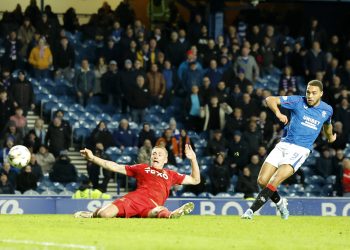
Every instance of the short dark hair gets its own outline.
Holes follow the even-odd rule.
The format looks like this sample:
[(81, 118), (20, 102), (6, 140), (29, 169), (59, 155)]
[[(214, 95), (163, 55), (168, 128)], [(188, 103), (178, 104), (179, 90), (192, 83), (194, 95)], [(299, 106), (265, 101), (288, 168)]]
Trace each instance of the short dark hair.
[(317, 80), (311, 80), (307, 85), (319, 87), (320, 90), (323, 91), (323, 85), (321, 81)]

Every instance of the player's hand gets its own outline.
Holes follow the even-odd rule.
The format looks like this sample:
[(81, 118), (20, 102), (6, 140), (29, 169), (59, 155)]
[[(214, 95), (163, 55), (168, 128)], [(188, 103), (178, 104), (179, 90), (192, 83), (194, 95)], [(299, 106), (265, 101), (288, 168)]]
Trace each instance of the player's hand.
[(336, 133), (334, 133), (329, 139), (328, 137), (328, 141), (329, 143), (333, 143), (336, 139), (337, 135), (336, 137)]
[(275, 116), (280, 120), (278, 121), (282, 122), (285, 126), (288, 122), (288, 117), (287, 116), (280, 113)]
[(196, 155), (191, 146), (189, 145), (191, 144), (186, 144), (185, 147), (185, 153), (186, 157), (190, 160), (194, 160), (196, 159)]
[(81, 157), (82, 155), (86, 160), (91, 161), (94, 157), (94, 156), (91, 150), (90, 150), (86, 148), (82, 149), (84, 150), (80, 150)]

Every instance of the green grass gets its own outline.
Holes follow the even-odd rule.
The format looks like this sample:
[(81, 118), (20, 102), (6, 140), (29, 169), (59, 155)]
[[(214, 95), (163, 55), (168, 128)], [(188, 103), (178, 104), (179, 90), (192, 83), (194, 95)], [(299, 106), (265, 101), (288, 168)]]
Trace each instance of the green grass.
[[(0, 249), (68, 249), (66, 245), (58, 244), (71, 244), (89, 246), (94, 246), (98, 249), (202, 249), (294, 249), (350, 249), (350, 217), (319, 217), (291, 216), (289, 220), (285, 221), (276, 216), (256, 216), (253, 221), (242, 220), (237, 216), (187, 216), (176, 220), (156, 219), (76, 219), (68, 215), (0, 215)], [(4, 240), (30, 240), (36, 242), (36, 245), (16, 242), (4, 242)], [(42, 246), (40, 242), (48, 242), (57, 244), (52, 246)]]

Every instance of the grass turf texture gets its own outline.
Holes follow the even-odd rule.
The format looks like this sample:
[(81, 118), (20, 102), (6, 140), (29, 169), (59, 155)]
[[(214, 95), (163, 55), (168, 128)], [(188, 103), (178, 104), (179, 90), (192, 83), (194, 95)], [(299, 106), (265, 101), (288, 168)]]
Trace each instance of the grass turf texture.
[[(350, 217), (321, 217), (291, 216), (289, 220), (285, 221), (276, 216), (255, 216), (253, 220), (242, 220), (237, 216), (186, 216), (176, 220), (156, 219), (76, 219), (69, 215), (0, 215), (0, 249), (68, 249), (68, 246), (58, 244), (71, 244), (89, 246), (94, 246), (98, 249), (210, 249), (337, 249), (350, 249), (349, 235), (350, 231)], [(34, 244), (14, 243), (4, 242), (4, 240), (28, 240), (38, 243)], [(42, 246), (40, 242), (56, 243), (51, 246)], [(71, 249), (80, 249), (76, 247)]]

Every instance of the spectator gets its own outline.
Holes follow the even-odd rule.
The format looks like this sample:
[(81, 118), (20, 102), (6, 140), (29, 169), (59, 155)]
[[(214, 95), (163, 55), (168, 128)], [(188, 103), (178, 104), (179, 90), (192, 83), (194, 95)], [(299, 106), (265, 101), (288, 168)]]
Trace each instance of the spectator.
[(292, 52), (290, 44), (288, 42), (284, 42), (283, 45), (282, 51), (277, 51), (277, 53), (275, 61), (276, 62), (275, 65), (279, 68), (291, 67), (292, 63)]
[(10, 183), (11, 186), (15, 188), (16, 186), (18, 172), (19, 170), (11, 166), (10, 165), (6, 160), (5, 162), (3, 162), (2, 168), (0, 170), (0, 176), (2, 175), (6, 175), (9, 183)]
[(67, 150), (70, 144), (70, 135), (68, 130), (63, 126), (61, 118), (57, 117), (55, 117), (52, 123), (50, 123), (45, 139), (45, 144), (49, 146), (49, 150), (55, 157), (59, 156), (59, 152), (63, 150)]
[(10, 117), (10, 120), (15, 122), (16, 127), (18, 131), (25, 135), (27, 127), (27, 120), (25, 116), (23, 116), (23, 109), (19, 106), (15, 108), (15, 114)]
[(331, 148), (335, 149), (335, 150), (339, 149), (343, 149), (344, 150), (348, 141), (348, 134), (345, 133), (343, 129), (343, 125), (340, 121), (336, 121), (334, 124), (334, 133), (338, 134), (337, 135), (337, 140), (333, 143), (331, 144)]
[(142, 75), (138, 75), (136, 79), (137, 86), (135, 88), (131, 93), (130, 101), (129, 106), (130, 104), (131, 110), (132, 120), (138, 124), (140, 124), (143, 122), (145, 114), (145, 109), (146, 109), (150, 106), (152, 99), (150, 91), (145, 87), (145, 80), (143, 76)]
[(321, 156), (316, 160), (315, 171), (316, 174), (321, 176), (325, 178), (329, 177), (328, 176), (333, 174), (334, 170), (333, 164), (331, 156), (330, 149), (326, 148), (324, 148), (321, 153)]
[(224, 103), (228, 101), (229, 101), (228, 98), (228, 88), (226, 87), (226, 83), (223, 81), (219, 81), (215, 90), (215, 94), (217, 97), (218, 95), (219, 103)]
[(163, 136), (159, 138), (156, 143), (156, 146), (162, 146), (166, 148), (168, 152), (168, 163), (176, 166), (175, 154), (176, 156), (178, 151), (178, 146), (176, 138), (173, 136), (173, 132), (172, 129), (168, 128), (164, 131)]
[(106, 103), (111, 104), (109, 105), (115, 104), (119, 109), (120, 107), (120, 99), (121, 95), (120, 82), (120, 74), (118, 71), (117, 62), (113, 60), (111, 60), (108, 67), (108, 71), (102, 75), (101, 80), (101, 88), (102, 100)]
[(292, 73), (292, 69), (290, 66), (286, 66), (284, 69), (283, 76), (282, 74), (280, 79), (279, 86), (279, 91), (283, 90), (283, 91), (287, 92), (291, 92), (293, 94), (298, 94), (298, 88), (296, 78)]
[(124, 69), (121, 73), (120, 78), (121, 98), (121, 104), (122, 114), (126, 114), (129, 108), (128, 102), (130, 99), (131, 93), (133, 89), (136, 85), (136, 79), (132, 66), (132, 62), (130, 59), (126, 59), (124, 65)]
[(3, 142), (1, 145), (2, 146), (1, 149), (0, 160), (0, 164), (4, 162), (8, 162), (8, 154), (11, 148), (15, 145), (14, 143), (14, 139), (11, 137), (7, 137), (4, 144)]
[(2, 139), (0, 145), (2, 145), (5, 140), (6, 142), (9, 138), (10, 139), (13, 141), (14, 145), (19, 145), (23, 143), (23, 134), (19, 131), (17, 130), (16, 125), (14, 121), (9, 120), (5, 132), (2, 136), (1, 139)]
[(31, 171), (37, 180), (37, 181), (41, 181), (42, 177), (43, 179), (43, 174), (41, 166), (37, 163), (36, 156), (35, 154), (31, 154), (31, 158), (29, 164), (31, 167)]
[(67, 152), (64, 150), (60, 152), (59, 156), (53, 166), (52, 171), (49, 175), (51, 181), (54, 182), (59, 182), (65, 184), (71, 182), (76, 182), (77, 180), (77, 171), (74, 165), (70, 162), (70, 158), (68, 157)]
[(212, 94), (213, 88), (211, 87), (211, 83), (209, 78), (205, 76), (204, 76), (202, 80), (202, 83), (199, 88), (199, 95), (203, 102), (202, 105), (205, 105), (210, 103), (210, 98)]
[(337, 107), (335, 111), (335, 115), (334, 119), (337, 121), (340, 121), (343, 125), (344, 132), (345, 134), (349, 134), (350, 130), (350, 107), (348, 99), (343, 98), (340, 103), (339, 107)]
[(100, 121), (96, 127), (92, 132), (89, 139), (91, 148), (94, 148), (97, 143), (101, 143), (105, 149), (114, 146), (114, 142), (113, 139), (112, 134), (108, 129), (106, 124), (104, 121)]
[(261, 111), (259, 115), (259, 120), (258, 118), (257, 123), (258, 131), (261, 133), (262, 137), (262, 141), (265, 145), (269, 141), (272, 136), (273, 132), (273, 123), (267, 116), (267, 112), (265, 111)]
[[(260, 173), (261, 163), (258, 154), (254, 154), (250, 157), (250, 161), (249, 163), (246, 167), (249, 169), (252, 180), (256, 180), (258, 179), (259, 171)], [(255, 187), (258, 188), (258, 186)], [(256, 184), (257, 186), (257, 181)]]
[(160, 104), (163, 100), (163, 98), (165, 94), (166, 87), (165, 80), (162, 74), (158, 70), (158, 65), (156, 64), (152, 64), (151, 67), (151, 71), (147, 73), (147, 76), (148, 88), (155, 104)]
[(73, 194), (72, 199), (110, 199), (112, 198), (111, 195), (103, 193), (98, 189), (93, 189), (89, 180), (83, 180), (77, 191)]
[(246, 168), (243, 168), (242, 175), (239, 176), (238, 179), (235, 190), (238, 192), (244, 193), (244, 197), (245, 199), (254, 198), (254, 193), (258, 192), (256, 181), (251, 175), (250, 170), (248, 167), (244, 167)]
[(68, 81), (71, 81), (74, 77), (75, 55), (74, 47), (70, 44), (67, 37), (61, 37), (60, 43), (57, 49), (54, 50), (54, 54), (53, 61), (55, 72), (55, 76), (58, 78), (62, 77)]
[(53, 164), (55, 163), (55, 158), (53, 154), (49, 152), (47, 146), (43, 144), (41, 145), (40, 145), (38, 153), (35, 154), (37, 164), (41, 167), (43, 174), (47, 174), (51, 172)]
[(23, 145), (27, 147), (31, 153), (36, 153), (40, 145), (39, 139), (36, 136), (35, 132), (32, 130), (30, 130), (25, 136), (24, 138)]
[(241, 131), (245, 130), (246, 122), (243, 118), (242, 113), (242, 109), (237, 107), (238, 108), (234, 108), (234, 110), (231, 114), (227, 116), (225, 126), (223, 132), (224, 130), (224, 136), (227, 138), (233, 138), (234, 132), (238, 130)]
[(253, 56), (249, 55), (250, 51), (250, 49), (246, 47), (242, 48), (241, 56), (239, 56), (234, 64), (234, 68), (235, 74), (237, 74), (239, 69), (243, 69), (246, 77), (249, 81), (254, 82), (259, 75), (259, 68)]
[(334, 157), (332, 157), (333, 165), (335, 172), (336, 180), (334, 184), (334, 190), (336, 191), (336, 195), (339, 196), (343, 196), (343, 188), (342, 184), (343, 178), (343, 160), (345, 159), (344, 150), (338, 149), (336, 152)]
[[(99, 60), (101, 59), (99, 58), (104, 58), (105, 63), (106, 62), (115, 61), (120, 57), (120, 50), (119, 46), (115, 43), (113, 39), (110, 37), (107, 42), (103, 47), (98, 55)], [(105, 68), (107, 67), (105, 66), (104, 66)]]
[(143, 125), (143, 126), (139, 133), (138, 140), (138, 147), (142, 147), (144, 144), (145, 140), (149, 140), (150, 141), (152, 146), (154, 146), (156, 142), (156, 139), (154, 130), (152, 129), (151, 128), (149, 123), (145, 122)]
[(209, 175), (212, 185), (212, 193), (215, 195), (221, 192), (226, 192), (228, 189), (230, 185), (230, 171), (229, 166), (225, 158), (225, 154), (221, 152), (216, 155), (213, 165), (210, 167), (209, 171)]
[(62, 109), (58, 109), (54, 114), (54, 118), (57, 117), (62, 120), (61, 121), (63, 127), (67, 132), (69, 136), (68, 140), (72, 139), (69, 137), (71, 137), (72, 131), (70, 124), (65, 118), (64, 120), (64, 111)]
[[(344, 65), (343, 70), (341, 75), (342, 81), (345, 85), (348, 90), (350, 90), (350, 58), (347, 60), (346, 60)], [(350, 45), (350, 40), (349, 43)]]
[(202, 123), (202, 119), (200, 116), (201, 107), (203, 103), (201, 96), (199, 96), (199, 89), (197, 85), (193, 85), (191, 91), (192, 91), (190, 95), (186, 98), (185, 103), (186, 116), (187, 124), (187, 128), (194, 131), (199, 132), (201, 131), (203, 126)]
[(1, 174), (0, 177), (0, 194), (15, 194), (15, 192), (14, 188), (10, 182), (9, 183), (8, 176), (5, 174)]
[(324, 29), (319, 25), (319, 21), (315, 18), (311, 18), (310, 23), (310, 25), (306, 31), (305, 38), (306, 49), (311, 47), (313, 42), (317, 41), (322, 45), (320, 46), (325, 47), (327, 43), (327, 35)]
[(219, 50), (215, 43), (215, 40), (211, 38), (210, 38), (206, 47), (205, 51), (203, 51), (203, 67), (206, 68), (211, 67), (211, 65), (210, 65), (212, 60), (216, 61), (220, 58), (219, 57), (218, 55), (220, 51)]
[(190, 69), (190, 64), (195, 61), (196, 67), (195, 67), (198, 71), (202, 72), (203, 69), (201, 64), (197, 61), (197, 56), (194, 51), (196, 51), (195, 47), (192, 47), (191, 50), (190, 50), (186, 52), (187, 58), (186, 60), (182, 62), (178, 68), (177, 74), (180, 81), (184, 80), (184, 78), (187, 73)]
[(34, 36), (35, 30), (35, 28), (28, 17), (25, 17), (23, 23), (20, 27), (18, 31), (18, 40), (21, 42), (22, 46), (20, 53), (21, 58), (26, 58), (27, 56), (27, 52), (28, 46), (32, 40)]
[(34, 73), (34, 77), (38, 79), (45, 78), (49, 78), (49, 70), (51, 66), (53, 61), (52, 54), (50, 49), (46, 44), (46, 40), (42, 37), (39, 41), (38, 45), (31, 50), (28, 61), (31, 66), (33, 67)]
[(350, 160), (348, 158), (344, 158), (343, 162), (343, 179), (342, 177), (343, 189), (344, 197), (350, 197)]
[(332, 58), (330, 62), (327, 66), (326, 72), (324, 78), (326, 82), (326, 86), (328, 84), (329, 86), (329, 82), (331, 82), (334, 76), (341, 76), (341, 70), (339, 66), (339, 62), (337, 58)]
[(225, 116), (228, 114), (232, 113), (232, 108), (226, 103), (219, 104), (219, 101), (217, 96), (212, 96), (210, 100), (210, 104), (205, 105), (205, 107), (201, 109), (201, 117), (205, 119), (203, 131), (208, 131), (221, 130), (224, 128), (226, 120)]
[(80, 25), (79, 26), (79, 21), (77, 17), (75, 9), (73, 7), (69, 7), (65, 13), (64, 12), (63, 19), (63, 24), (64, 22), (63, 28), (68, 31), (72, 33), (74, 33), (78, 30)]
[(126, 148), (124, 147), (136, 147), (137, 145), (137, 140), (136, 136), (132, 130), (130, 130), (128, 120), (124, 119), (122, 119), (119, 124), (119, 126), (118, 130), (114, 131), (113, 134), (113, 138), (116, 146), (120, 148), (122, 151)]
[(121, 39), (123, 31), (123, 29), (120, 25), (120, 22), (119, 21), (115, 21), (113, 24), (113, 25), (110, 38), (114, 40), (113, 41), (118, 44)]
[(237, 105), (241, 108), (244, 120), (247, 121), (253, 118), (257, 119), (257, 117), (260, 111), (261, 107), (259, 107), (255, 101), (251, 97), (248, 93), (244, 93), (243, 96), (242, 101)]
[[(99, 184), (99, 180), (100, 170), (99, 166), (96, 165), (89, 161), (87, 163), (87, 169), (89, 177), (89, 179), (91, 182), (94, 189), (98, 189), (102, 191), (102, 192), (106, 192), (108, 184), (111, 178), (113, 173), (110, 171), (104, 169), (102, 170), (103, 174), (103, 180), (101, 184)], [(103, 159), (109, 160), (108, 154), (107, 156), (105, 152), (103, 144), (98, 142), (94, 146), (94, 155)]]
[(275, 48), (272, 43), (271, 38), (267, 36), (265, 36), (263, 40), (263, 43), (260, 49), (262, 58), (263, 58), (262, 63), (262, 71), (263, 75), (266, 75), (271, 74), (274, 67), (275, 53)]
[(173, 96), (178, 89), (178, 80), (177, 75), (174, 68), (173, 68), (171, 63), (169, 60), (165, 60), (164, 62), (164, 66), (162, 72), (165, 82), (166, 87), (164, 101), (165, 106), (168, 106), (171, 102), (173, 98)]
[(223, 135), (221, 130), (215, 130), (213, 134), (213, 137), (210, 139), (209, 140), (207, 144), (207, 150), (206, 148), (207, 154), (207, 155), (211, 156), (215, 156), (220, 153), (225, 152), (226, 152), (228, 144), (226, 139)]
[(228, 158), (230, 163), (230, 167), (231, 177), (233, 174), (237, 175), (239, 171), (243, 169), (243, 167), (247, 165), (249, 161), (249, 148), (248, 144), (244, 141), (242, 139), (242, 133), (238, 130), (234, 132), (234, 134), (233, 138), (228, 142)]
[(107, 71), (107, 66), (105, 60), (105, 58), (101, 57), (98, 60), (97, 64), (94, 69), (95, 79), (95, 86), (93, 92), (95, 94), (101, 94), (101, 81), (102, 75), (106, 73)]
[(90, 70), (89, 65), (89, 63), (87, 59), (83, 59), (81, 63), (81, 70), (79, 70), (76, 74), (74, 83), (78, 100), (78, 101), (81, 105), (86, 106), (88, 102), (88, 101), (93, 95), (93, 91), (95, 87), (95, 83), (96, 79), (94, 73)]
[(171, 32), (170, 41), (167, 45), (165, 49), (165, 54), (166, 56), (175, 67), (179, 66), (181, 62), (183, 59), (183, 55), (181, 52), (182, 46), (178, 39), (178, 33), (175, 31)]
[(253, 83), (246, 78), (244, 69), (239, 69), (238, 71), (238, 75), (231, 80), (231, 79), (228, 81), (230, 89), (233, 90), (235, 85), (239, 85), (240, 89), (245, 89), (246, 87), (247, 86), (252, 84)]
[(7, 91), (9, 90), (12, 84), (11, 73), (9, 68), (5, 67), (3, 67), (2, 72), (2, 73), (0, 81), (0, 85), (1, 89), (3, 89)]
[(8, 96), (6, 90), (4, 89), (0, 89), (0, 118), (1, 116), (0, 123), (0, 132), (2, 135), (5, 131), (4, 130), (9, 119), (13, 114), (14, 112), (14, 107), (12, 103), (9, 99), (8, 101)]
[(149, 160), (151, 156), (152, 150), (152, 144), (150, 140), (149, 139), (145, 139), (142, 146), (141, 146), (139, 150), (137, 159), (138, 163), (144, 163), (149, 164)]
[(35, 108), (34, 99), (34, 94), (32, 84), (30, 83), (26, 80), (26, 76), (24, 71), (19, 71), (18, 74), (18, 78), (11, 86), (9, 90), (10, 99), (13, 101), (13, 105), (16, 107), (22, 107), (24, 116), (26, 116), (28, 111), (33, 109)]
[(26, 165), (28, 166), (22, 168), (19, 175), (17, 177), (17, 184), (16, 189), (20, 191), (23, 194), (25, 191), (30, 190), (35, 190), (37, 187), (37, 183), (38, 179), (36, 177), (32, 172), (32, 169), (30, 165)]
[(186, 130), (185, 129), (181, 129), (180, 135), (178, 141), (178, 152), (176, 156), (182, 158), (183, 160), (186, 159), (185, 150), (185, 145), (187, 144), (191, 145), (194, 151), (195, 149), (194, 145), (192, 141), (188, 135)]
[(305, 59), (305, 74), (308, 78), (309, 79), (315, 78), (316, 72), (320, 71), (324, 75), (326, 71), (327, 64), (326, 57), (325, 53), (321, 50), (320, 44), (317, 40), (312, 43), (312, 49), (306, 54)]
[(205, 75), (208, 76), (211, 82), (213, 88), (216, 88), (218, 84), (222, 78), (223, 75), (221, 71), (218, 69), (217, 62), (215, 59), (211, 59), (210, 62), (209, 67), (206, 72)]
[(249, 154), (251, 155), (257, 152), (260, 144), (262, 143), (262, 139), (263, 139), (261, 132), (257, 129), (257, 125), (255, 121), (250, 121), (247, 129), (244, 131), (243, 136), (243, 140), (244, 140), (248, 143), (249, 147)]
[[(137, 56), (137, 44), (135, 40), (130, 40), (126, 47), (123, 51), (122, 58), (124, 60), (117, 60), (118, 64), (121, 65), (125, 64), (126, 59), (127, 60), (130, 60), (132, 62), (136, 60)], [(121, 47), (123, 46), (121, 45), (120, 45)]]
[(178, 140), (180, 136), (180, 131), (178, 127), (177, 128), (177, 123), (175, 118), (173, 116), (171, 119), (170, 117), (169, 124), (169, 129), (171, 129), (174, 137), (177, 139), (175, 140)]
[(5, 65), (9, 68), (11, 72), (22, 67), (21, 62), (22, 59), (20, 53), (22, 47), (22, 43), (20, 41), (17, 37), (17, 35), (16, 31), (11, 31), (8, 36), (4, 43), (4, 46), (5, 52), (3, 56), (3, 66)]
[(192, 86), (196, 85), (199, 86), (202, 80), (203, 76), (203, 72), (197, 67), (197, 63), (195, 62), (190, 62), (189, 65), (189, 69), (185, 71), (183, 77), (182, 86), (186, 94), (189, 94), (191, 91)]
[(44, 123), (43, 119), (39, 118), (38, 118), (35, 120), (34, 127), (32, 130), (35, 134), (38, 139), (38, 140), (40, 144), (44, 144), (45, 142), (46, 133), (46, 129), (44, 127)]

